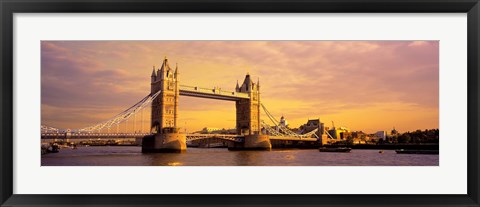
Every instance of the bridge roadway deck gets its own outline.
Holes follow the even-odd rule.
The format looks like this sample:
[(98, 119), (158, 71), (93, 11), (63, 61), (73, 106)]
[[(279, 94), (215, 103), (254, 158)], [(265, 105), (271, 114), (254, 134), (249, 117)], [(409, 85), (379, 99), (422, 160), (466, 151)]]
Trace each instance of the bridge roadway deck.
[[(70, 139), (87, 139), (110, 138), (112, 139), (117, 138), (143, 138), (144, 136), (151, 135), (150, 133), (125, 133), (127, 134), (119, 133), (73, 133), (68, 136), (64, 133), (42, 133), (41, 136), (42, 139), (64, 139), (68, 137)], [(237, 142), (243, 142), (245, 137), (241, 135), (221, 134), (187, 134), (187, 141), (190, 141), (202, 139), (214, 138)], [(272, 140), (299, 141), (317, 141), (317, 139), (315, 138), (287, 137), (288, 136), (269, 136), (271, 141)]]
[(42, 139), (62, 139), (66, 138), (73, 139), (90, 139), (97, 138), (142, 138), (147, 135), (150, 135), (150, 133), (72, 133), (67, 136), (67, 134), (65, 133), (42, 133), (41, 136)]
[(317, 141), (317, 138), (307, 138), (297, 137), (281, 136), (269, 136), (270, 140), (277, 140), (294, 141), (308, 141), (312, 142)]

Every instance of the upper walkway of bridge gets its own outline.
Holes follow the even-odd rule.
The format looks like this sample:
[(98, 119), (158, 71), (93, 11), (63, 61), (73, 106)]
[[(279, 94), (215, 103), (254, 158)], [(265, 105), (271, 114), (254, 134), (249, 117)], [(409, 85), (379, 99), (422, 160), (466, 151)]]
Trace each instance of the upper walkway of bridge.
[(224, 100), (237, 101), (243, 99), (249, 99), (249, 94), (247, 93), (227, 91), (221, 90), (222, 89), (216, 87), (212, 89), (210, 88), (197, 87), (195, 86), (180, 85), (180, 95), (190, 96), (195, 97), (209, 98), (214, 99)]

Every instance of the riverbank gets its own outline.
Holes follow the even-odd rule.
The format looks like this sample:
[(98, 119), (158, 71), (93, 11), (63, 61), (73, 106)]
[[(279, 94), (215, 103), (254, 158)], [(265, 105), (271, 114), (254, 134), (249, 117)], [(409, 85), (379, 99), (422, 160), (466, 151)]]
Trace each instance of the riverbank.
[(355, 149), (376, 149), (389, 150), (402, 149), (421, 150), (439, 150), (439, 145), (437, 144), (378, 144), (374, 145), (362, 144), (356, 144), (358, 145), (354, 145), (346, 146)]

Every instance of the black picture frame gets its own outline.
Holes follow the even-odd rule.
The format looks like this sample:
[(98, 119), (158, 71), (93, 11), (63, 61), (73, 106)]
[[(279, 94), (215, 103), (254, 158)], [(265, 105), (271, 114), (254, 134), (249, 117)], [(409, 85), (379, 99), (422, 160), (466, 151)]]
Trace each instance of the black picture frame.
[[(176, 206), (312, 206), (463, 206), (480, 206), (479, 195), (479, 126), (478, 122), (479, 114), (479, 61), (480, 57), (478, 52), (480, 47), (479, 34), (480, 5), (478, 0), (320, 0), (222, 0), (144, 0), (140, 1), (130, 0), (87, 0), (83, 1), (51, 0), (0, 0), (1, 20), (1, 51), (0, 55), (1, 71), (1, 88), (0, 92), (2, 124), (0, 129), (1, 137), (0, 145), (1, 153), (0, 167), (1, 171), (0, 181), (1, 185), (0, 196), (1, 206)], [(148, 195), (31, 195), (13, 194), (13, 113), (13, 49), (13, 14), (18, 13), (113, 13), (116, 12), (152, 13), (156, 12), (175, 13), (200, 12), (225, 13), (255, 13), (259, 12), (272, 13), (305, 13), (309, 12), (352, 13), (467, 13), (468, 35), (468, 177), (468, 185), (467, 194), (463, 195), (306, 195)]]

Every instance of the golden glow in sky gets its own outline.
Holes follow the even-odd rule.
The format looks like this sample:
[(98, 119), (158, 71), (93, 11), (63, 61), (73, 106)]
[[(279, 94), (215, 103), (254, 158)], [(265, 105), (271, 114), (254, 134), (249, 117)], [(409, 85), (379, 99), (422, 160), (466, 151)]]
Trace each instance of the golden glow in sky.
[[(374, 132), (381, 130), (390, 130), (394, 127), (401, 132), (422, 129), (438, 128), (439, 120), (438, 104), (439, 88), (439, 41), (42, 41), (41, 47), (42, 109), (42, 124), (62, 129), (86, 127), (108, 119), (129, 107), (150, 93), (150, 77), (153, 64), (158, 68), (166, 55), (171, 65), (178, 63), (181, 84), (234, 91), (237, 80), (241, 83), (248, 71), (254, 80), (260, 79), (262, 102), (278, 120), (283, 114), (292, 128), (299, 127), (309, 119), (318, 118), (328, 126), (334, 121), (336, 126), (344, 126), (356, 131)], [(204, 99), (181, 96), (180, 100), (179, 127), (190, 132), (200, 130), (204, 127), (235, 128), (235, 102)], [(149, 127), (149, 113), (145, 112), (145, 132)]]

